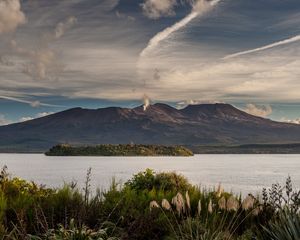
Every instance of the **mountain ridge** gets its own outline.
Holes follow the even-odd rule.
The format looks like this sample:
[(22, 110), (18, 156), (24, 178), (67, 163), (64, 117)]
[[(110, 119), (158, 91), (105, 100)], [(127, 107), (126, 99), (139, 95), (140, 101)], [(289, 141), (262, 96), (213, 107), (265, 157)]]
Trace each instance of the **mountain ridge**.
[(296, 143), (300, 142), (300, 126), (295, 124), (277, 122), (249, 114), (240, 110), (229, 104), (210, 104), (190, 105), (182, 109), (177, 109), (166, 104), (157, 103), (149, 106), (145, 112), (142, 105), (132, 108), (111, 107), (95, 109), (74, 108), (43, 117), (24, 122), (0, 127), (0, 151), (10, 150), (21, 151), (45, 150), (54, 145), (62, 143), (68, 143), (77, 145), (110, 144), (125, 144), (133, 142), (139, 144), (185, 145), (202, 145), (221, 144), (225, 145), (238, 144), (251, 144)]

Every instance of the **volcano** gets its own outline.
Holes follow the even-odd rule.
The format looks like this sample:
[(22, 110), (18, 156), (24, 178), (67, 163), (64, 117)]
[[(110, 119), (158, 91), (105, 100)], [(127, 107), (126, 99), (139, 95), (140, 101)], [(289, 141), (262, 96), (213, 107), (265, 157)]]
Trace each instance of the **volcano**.
[(182, 145), (188, 146), (207, 145), (262, 144), (300, 143), (300, 125), (278, 122), (248, 114), (228, 104), (210, 104), (190, 105), (183, 109), (177, 109), (165, 104), (157, 103), (148, 107), (146, 111), (140, 106), (133, 108), (125, 108), (113, 107), (97, 109), (89, 109), (75, 108), (60, 112), (44, 117), (20, 123), (0, 127), (0, 151), (5, 152), (37, 152), (44, 151), (57, 144), (66, 143), (75, 145), (120, 144), (134, 143), (139, 144)]

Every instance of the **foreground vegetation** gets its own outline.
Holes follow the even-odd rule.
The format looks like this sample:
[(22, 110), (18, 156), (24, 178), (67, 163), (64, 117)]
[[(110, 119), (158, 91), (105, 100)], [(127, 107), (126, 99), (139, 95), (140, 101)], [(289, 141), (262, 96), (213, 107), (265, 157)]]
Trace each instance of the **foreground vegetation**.
[(180, 146), (173, 146), (151, 145), (141, 145), (129, 144), (109, 145), (111, 144), (106, 145), (86, 146), (73, 146), (65, 144), (62, 144), (52, 147), (48, 152), (44, 153), (48, 156), (191, 156), (194, 154), (190, 150), (184, 147)]
[(300, 202), (300, 191), (294, 191), (289, 177), (284, 187), (274, 184), (268, 191), (264, 189), (261, 196), (256, 197), (249, 195), (245, 198), (224, 192), (220, 186), (215, 189), (202, 189), (189, 183), (183, 176), (172, 173), (155, 173), (149, 169), (135, 175), (121, 187), (113, 181), (109, 190), (92, 194), (90, 193), (91, 168), (88, 171), (84, 188), (80, 190), (76, 187), (76, 183), (71, 183), (57, 189), (52, 189), (19, 179), (10, 177), (5, 167), (0, 175), (0, 235), (2, 239), (97, 239), (154, 240), (158, 239), (181, 240), (250, 240), (254, 239), (265, 240), (271, 239), (280, 240), (300, 239), (300, 218), (299, 214)]

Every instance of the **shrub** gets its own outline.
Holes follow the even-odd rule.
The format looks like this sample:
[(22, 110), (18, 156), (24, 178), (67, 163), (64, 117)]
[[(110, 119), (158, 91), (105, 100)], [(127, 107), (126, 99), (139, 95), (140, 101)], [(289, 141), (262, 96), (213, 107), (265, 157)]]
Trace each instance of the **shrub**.
[(146, 171), (136, 174), (132, 179), (125, 183), (125, 186), (137, 191), (150, 190), (154, 189), (157, 191), (162, 190), (168, 192), (172, 192), (185, 191), (189, 190), (192, 186), (184, 176), (174, 173), (176, 172), (164, 173), (158, 173), (156, 174), (153, 170), (149, 169), (146, 169)]

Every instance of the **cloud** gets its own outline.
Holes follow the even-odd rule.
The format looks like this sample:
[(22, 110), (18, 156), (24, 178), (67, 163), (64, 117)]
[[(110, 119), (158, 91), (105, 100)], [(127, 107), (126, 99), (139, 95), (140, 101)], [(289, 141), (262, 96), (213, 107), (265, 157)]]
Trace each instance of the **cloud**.
[(300, 118), (294, 119), (290, 120), (292, 119), (282, 118), (281, 121), (283, 122), (296, 124), (300, 124)]
[(128, 15), (124, 14), (117, 10), (116, 12), (115, 10), (115, 13), (117, 17), (117, 18), (121, 19), (125, 19), (131, 21), (135, 21), (136, 20), (135, 17)]
[(30, 103), (31, 106), (35, 108), (38, 107), (40, 107), (41, 106), (41, 102), (39, 101), (34, 101)]
[(33, 117), (29, 116), (20, 118), (19, 121), (19, 122), (23, 122), (33, 120), (33, 119), (45, 117), (49, 115), (54, 114), (54, 112), (42, 112), (37, 114)]
[[(256, 104), (263, 102), (273, 103), (278, 102), (300, 102), (300, 84), (299, 80), (300, 70), (300, 53), (299, 42), (278, 47), (242, 58), (231, 58), (224, 62), (219, 59), (231, 53), (241, 51), (233, 49), (250, 49), (262, 42), (271, 43), (295, 34), (297, 29), (289, 27), (291, 23), (287, 22), (284, 28), (267, 30), (283, 19), (289, 19), (291, 12), (298, 12), (300, 5), (278, 9), (272, 5), (266, 7), (262, 1), (254, 2), (250, 0), (233, 2), (224, 0), (210, 15), (209, 10), (204, 18), (196, 17), (181, 28), (172, 28), (158, 38), (156, 47), (150, 49), (145, 58), (138, 56), (149, 40), (149, 36), (154, 36), (171, 20), (161, 19), (152, 24), (136, 12), (137, 0), (129, 4), (120, 2), (117, 7), (103, 9), (103, 1), (109, 6), (112, 0), (100, 1), (69, 1), (59, 1), (55, 4), (50, 1), (35, 1), (38, 7), (33, 9), (28, 6), (28, 1), (21, 1), (31, 24), (26, 24), (14, 37), (21, 48), (34, 53), (29, 55), (20, 53), (13, 55), (7, 54), (5, 42), (0, 40), (1, 55), (5, 55), (6, 59), (15, 63), (14, 67), (0, 65), (0, 83), (1, 95), (13, 96), (32, 101), (32, 96), (40, 93), (72, 99), (91, 98), (115, 100), (139, 100), (144, 92), (154, 101), (179, 102), (186, 99), (196, 99), (201, 102), (209, 99), (228, 102), (243, 102)], [(69, 37), (66, 32), (58, 41), (54, 36), (59, 22), (64, 23), (69, 19), (63, 20), (66, 12), (79, 20)], [(116, 15), (116, 9), (121, 14), (132, 15), (138, 20), (134, 21), (120, 20)], [(47, 28), (48, 33), (45, 47), (39, 40), (41, 34)], [(145, 72), (136, 67), (140, 59)], [(178, 4), (173, 10), (179, 9), (180, 0), (177, 0)], [(207, 9), (198, 2), (199, 9)], [(43, 77), (45, 81), (35, 81)], [(289, 3), (279, 3), (284, 6)], [(254, 15), (253, 8), (257, 9)]]
[(0, 33), (13, 32), (18, 26), (23, 24), (26, 22), (26, 18), (24, 13), (23, 13), (21, 9), (21, 5), (19, 0), (0, 0)]
[(223, 103), (225, 103), (221, 101), (207, 100), (197, 100), (189, 99), (191, 100), (187, 100), (181, 101), (176, 104), (176, 108), (181, 109), (182, 109), (190, 105), (195, 105), (206, 104), (210, 104)]
[(23, 117), (19, 119), (19, 122), (24, 122), (29, 121), (35, 119), (31, 117)]
[(28, 104), (33, 107), (36, 108), (41, 106), (52, 107), (61, 107), (63, 106), (49, 104), (40, 102), (41, 101), (31, 101), (19, 98), (6, 96), (0, 95), (0, 99), (10, 100), (11, 101), (23, 103)]
[(66, 21), (58, 23), (54, 29), (53, 33), (48, 33), (43, 35), (42, 44), (43, 47), (41, 47), (31, 50), (19, 46), (15, 40), (11, 40), (11, 46), (13, 51), (20, 56), (24, 57), (28, 62), (24, 64), (23, 73), (27, 74), (35, 79), (40, 79), (42, 80), (51, 78), (58, 79), (59, 73), (63, 71), (63, 64), (59, 60), (57, 54), (54, 50), (50, 49), (48, 45), (55, 40), (57, 40), (64, 36), (65, 32), (73, 26), (78, 20), (74, 17), (69, 17)]
[(174, 7), (177, 5), (177, 1), (175, 0), (146, 0), (145, 2), (141, 4), (141, 6), (143, 10), (144, 15), (151, 19), (157, 19), (164, 16), (171, 16), (175, 15)]
[(73, 25), (76, 24), (77, 20), (74, 16), (69, 17), (65, 22), (62, 22), (58, 23), (54, 31), (54, 35), (55, 39), (58, 39), (62, 37), (68, 29), (72, 28)]
[[(32, 117), (33, 116), (28, 116), (22, 117), (16, 122), (24, 122), (32, 120), (38, 118), (45, 117), (49, 115), (54, 114), (54, 112), (40, 112), (42, 113), (37, 113), (36, 115)], [(8, 125), (11, 124), (16, 123), (10, 120), (6, 119), (5, 115), (1, 114), (0, 115), (0, 126)]]
[(13, 122), (11, 122), (11, 121), (5, 118), (5, 115), (1, 114), (0, 115), (0, 126), (7, 125)]
[(208, 11), (214, 6), (220, 2), (220, 0), (197, 0), (192, 4), (193, 8), (193, 11), (200, 13), (206, 12)]
[(9, 60), (6, 56), (0, 56), (0, 65), (8, 66), (12, 66), (15, 64), (13, 62)]
[(250, 50), (239, 52), (234, 54), (228, 55), (223, 58), (224, 60), (241, 56), (245, 55), (262, 51), (266, 50), (280, 46), (292, 43), (299, 41), (300, 41), (300, 35), (297, 35), (297, 36), (274, 43), (261, 47)]
[(255, 116), (264, 117), (264, 118), (272, 114), (272, 109), (270, 105), (260, 105), (260, 106), (252, 104), (247, 104), (245, 109), (242, 109), (247, 113)]
[(45, 48), (44, 49), (40, 49), (32, 52), (23, 52), (24, 56), (26, 56), (32, 61), (24, 65), (23, 73), (27, 74), (33, 78), (43, 80), (49, 78), (58, 78), (58, 72), (62, 71), (63, 70), (63, 66), (61, 66), (58, 59), (56, 54), (53, 50)]
[[(217, 60), (213, 58), (209, 59), (206, 54), (201, 52), (201, 47), (193, 46), (186, 46), (181, 51), (180, 44), (173, 44), (166, 48), (162, 46), (159, 51), (147, 58), (143, 58), (140, 67), (140, 77), (146, 84), (147, 90), (143, 90), (153, 99), (161, 99), (169, 101), (180, 101), (184, 99), (193, 99), (204, 100), (211, 99), (219, 101), (232, 102), (250, 102), (254, 103), (261, 102), (273, 102), (277, 101), (284, 102), (288, 101), (297, 102), (300, 100), (300, 85), (298, 77), (300, 73), (300, 45), (297, 44), (289, 45), (284, 48), (276, 48), (263, 54), (250, 55), (245, 58), (234, 58), (223, 61)], [(159, 81), (153, 78), (153, 70), (158, 69), (160, 73)]]
[[(12, 50), (18, 55), (21, 57), (25, 58), (26, 63), (24, 63), (22, 72), (36, 79), (45, 79), (48, 77), (53, 76), (53, 73), (56, 73), (55, 69), (60, 68), (57, 64), (56, 58), (56, 54), (51, 49), (45, 48), (38, 49), (34, 50), (28, 50), (30, 49), (20, 47), (15, 40), (12, 40), (11, 43)], [(54, 70), (53, 72), (52, 74), (52, 70)]]
[(38, 118), (44, 117), (55, 113), (53, 112), (43, 112), (39, 113), (35, 116)]
[(209, 1), (205, 0), (198, 0), (193, 7), (193, 8), (190, 14), (189, 14), (181, 20), (170, 27), (169, 27), (158, 33), (153, 37), (150, 40), (145, 48), (144, 48), (140, 54), (141, 57), (147, 56), (150, 52), (154, 50), (159, 44), (161, 42), (168, 38), (172, 34), (183, 28), (194, 19), (199, 16), (203, 15), (209, 11), (214, 6), (220, 2), (220, 0)]

